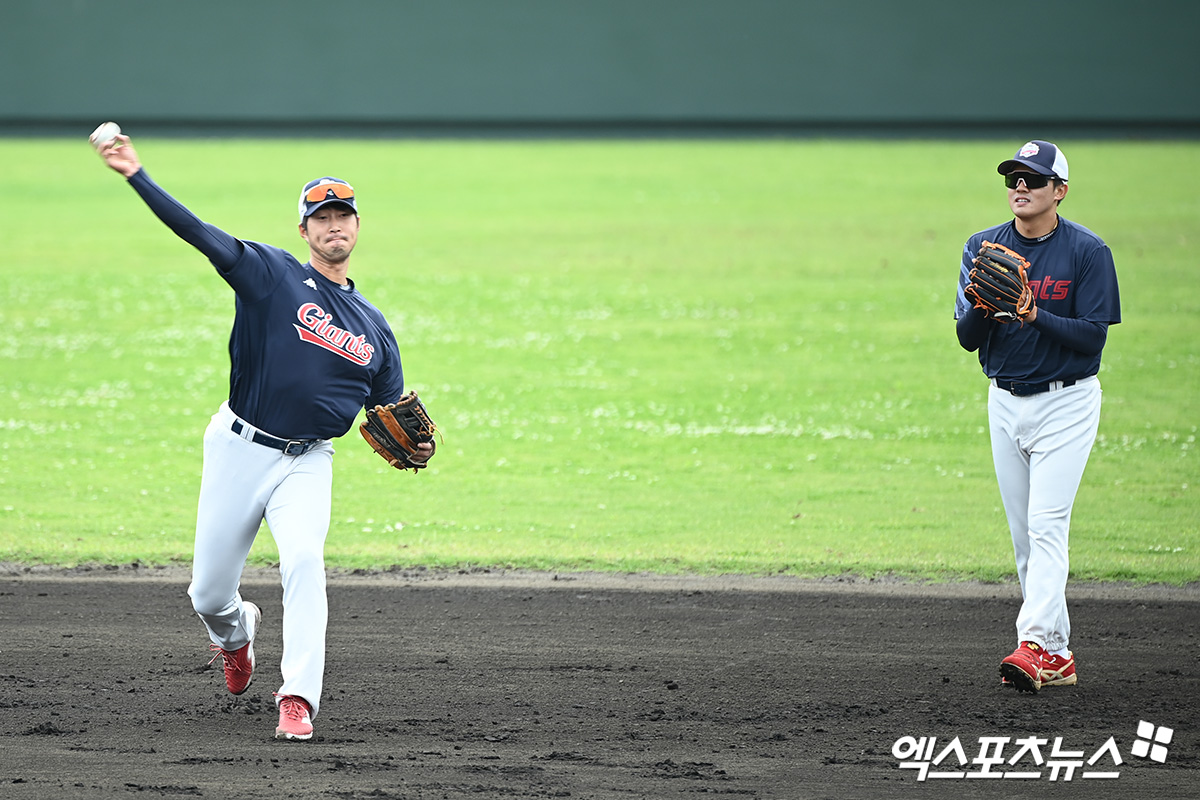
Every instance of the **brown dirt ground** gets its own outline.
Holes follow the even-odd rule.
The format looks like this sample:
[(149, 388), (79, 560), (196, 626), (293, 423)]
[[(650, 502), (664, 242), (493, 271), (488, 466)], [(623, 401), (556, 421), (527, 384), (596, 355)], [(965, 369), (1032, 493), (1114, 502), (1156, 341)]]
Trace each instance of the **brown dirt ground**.
[[(272, 691), (278, 687), (280, 588), (271, 570), (247, 572), (242, 592), (264, 608), (255, 684), (240, 699), (227, 694), (186, 596), (187, 573), (176, 569), (102, 568), (66, 571), (0, 566), (0, 791), (1, 798), (187, 797), (232, 798), (589, 798), (976, 798), (1067, 796), (1079, 798), (1196, 798), (1200, 792), (1200, 585), (1182, 588), (1074, 585), (1070, 591), (1080, 683), (1027, 696), (998, 686), (997, 661), (1010, 650), (1019, 592), (1014, 585), (929, 585), (863, 581), (482, 573), (332, 574), (326, 695), (311, 743), (276, 742)], [(898, 738), (938, 736), (938, 750), (958, 736), (969, 760), (978, 756), (980, 736), (1063, 738), (1063, 748), (1095, 753), (1112, 735), (1124, 763), (1100, 762), (1119, 778), (1050, 781), (1048, 763), (1037, 780), (918, 779), (891, 751)], [(1165, 764), (1131, 754), (1139, 722), (1174, 728)], [(1009, 769), (1038, 770), (1029, 760)]]

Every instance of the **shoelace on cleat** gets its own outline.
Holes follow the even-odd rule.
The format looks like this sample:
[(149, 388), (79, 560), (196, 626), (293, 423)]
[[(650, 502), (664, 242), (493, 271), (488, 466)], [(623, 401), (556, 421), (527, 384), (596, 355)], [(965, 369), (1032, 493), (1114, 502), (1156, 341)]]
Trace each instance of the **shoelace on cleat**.
[(309, 711), (303, 702), (297, 699), (289, 698), (284, 698), (280, 704), (280, 710), (283, 715), (294, 721), (300, 722)]
[(240, 672), (245, 672), (249, 670), (239, 666), (238, 660), (234, 651), (227, 651), (215, 644), (210, 644), (210, 650), (214, 652), (214, 656), (210, 660), (207, 665), (210, 666), (219, 658), (223, 658), (223, 667), (227, 669), (233, 669)]
[(208, 663), (207, 665), (210, 666), (219, 658), (223, 658), (223, 665), (228, 663), (228, 653), (218, 645), (214, 644), (210, 644), (209, 649), (215, 653)]

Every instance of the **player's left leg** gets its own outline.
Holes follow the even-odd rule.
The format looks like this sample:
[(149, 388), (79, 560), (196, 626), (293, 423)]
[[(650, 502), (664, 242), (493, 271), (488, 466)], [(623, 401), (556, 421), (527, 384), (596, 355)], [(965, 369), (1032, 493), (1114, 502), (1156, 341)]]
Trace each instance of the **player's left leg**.
[(1041, 642), (1049, 652), (1065, 650), (1069, 645), (1070, 625), (1065, 592), (1069, 566), (1068, 542), (1072, 508), (1097, 433), (1101, 406), (1101, 389), (1098, 381), (1092, 380), (1061, 391), (1031, 398), (1039, 404), (1038, 422), (1031, 445), (1029, 513), (1029, 555), (1024, 602), (1017, 619), (1018, 639)]
[(328, 610), (323, 552), (330, 520), (332, 484), (332, 445), (325, 444), (295, 459), (286, 478), (278, 485), (267, 505), (266, 519), (278, 548), (283, 589), (283, 653), (281, 663), (283, 682), (277, 694), (304, 698), (311, 710), (311, 716), (315, 717), (319, 709), (326, 652), (325, 644)]

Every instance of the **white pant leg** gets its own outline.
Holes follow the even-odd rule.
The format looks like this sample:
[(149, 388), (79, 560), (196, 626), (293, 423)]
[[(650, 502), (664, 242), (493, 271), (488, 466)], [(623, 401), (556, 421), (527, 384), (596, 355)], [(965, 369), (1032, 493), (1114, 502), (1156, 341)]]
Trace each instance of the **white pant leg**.
[(209, 424), (204, 437), (204, 459), (197, 517), (192, 580), (188, 590), (194, 608), (206, 626), (212, 642), (227, 650), (237, 650), (250, 640), (244, 616), (244, 606), (238, 589), (245, 562), (260, 525), (271, 489), (271, 472), (279, 454), (241, 439), (229, 429), (234, 417), (224, 404)]
[(272, 494), (266, 509), (266, 519), (278, 548), (283, 589), (283, 653), (281, 663), (283, 682), (278, 693), (303, 697), (311, 705), (313, 719), (319, 711), (323, 680), (328, 610), (323, 552), (329, 526), (331, 509), (333, 447), (326, 443), (302, 456), (282, 458), (289, 463), (287, 473)]
[(1019, 435), (1021, 400), (993, 386), (989, 393), (988, 407), (991, 442), (994, 468), (1013, 544), (1016, 567), (1022, 595), (1024, 599), (1029, 555), (1028, 524), (1029, 472), (1030, 458), (1020, 445)]
[(1018, 641), (1033, 641), (1052, 651), (1069, 647), (1070, 627), (1065, 591), (1069, 568), (1069, 530), (1072, 507), (1098, 430), (1101, 404), (1100, 382), (1093, 379), (1063, 390), (1019, 399), (993, 386), (988, 400), (992, 425), (993, 455), (1002, 497), (1009, 520), (1024, 601), (1016, 623)]

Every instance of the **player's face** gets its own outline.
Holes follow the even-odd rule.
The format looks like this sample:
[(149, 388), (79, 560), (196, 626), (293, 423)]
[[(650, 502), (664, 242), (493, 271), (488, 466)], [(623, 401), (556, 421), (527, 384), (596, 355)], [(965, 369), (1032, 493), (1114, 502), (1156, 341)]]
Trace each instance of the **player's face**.
[[(1066, 195), (1066, 185), (1052, 181), (1039, 188), (1029, 189), (1024, 180), (1020, 180), (1015, 188), (1007, 189), (1008, 201), (1013, 214), (1018, 218), (1027, 219), (1039, 217), (1043, 215), (1056, 213), (1057, 203)], [(1011, 174), (1015, 177), (1019, 177), (1023, 174), (1019, 171)], [(1033, 173), (1026, 173), (1033, 179)]]
[(313, 255), (319, 257), (329, 263), (341, 263), (348, 259), (356, 243), (359, 229), (359, 219), (355, 212), (347, 206), (339, 204), (330, 204), (319, 209), (307, 218), (307, 225), (300, 228), (301, 234), (306, 241)]

